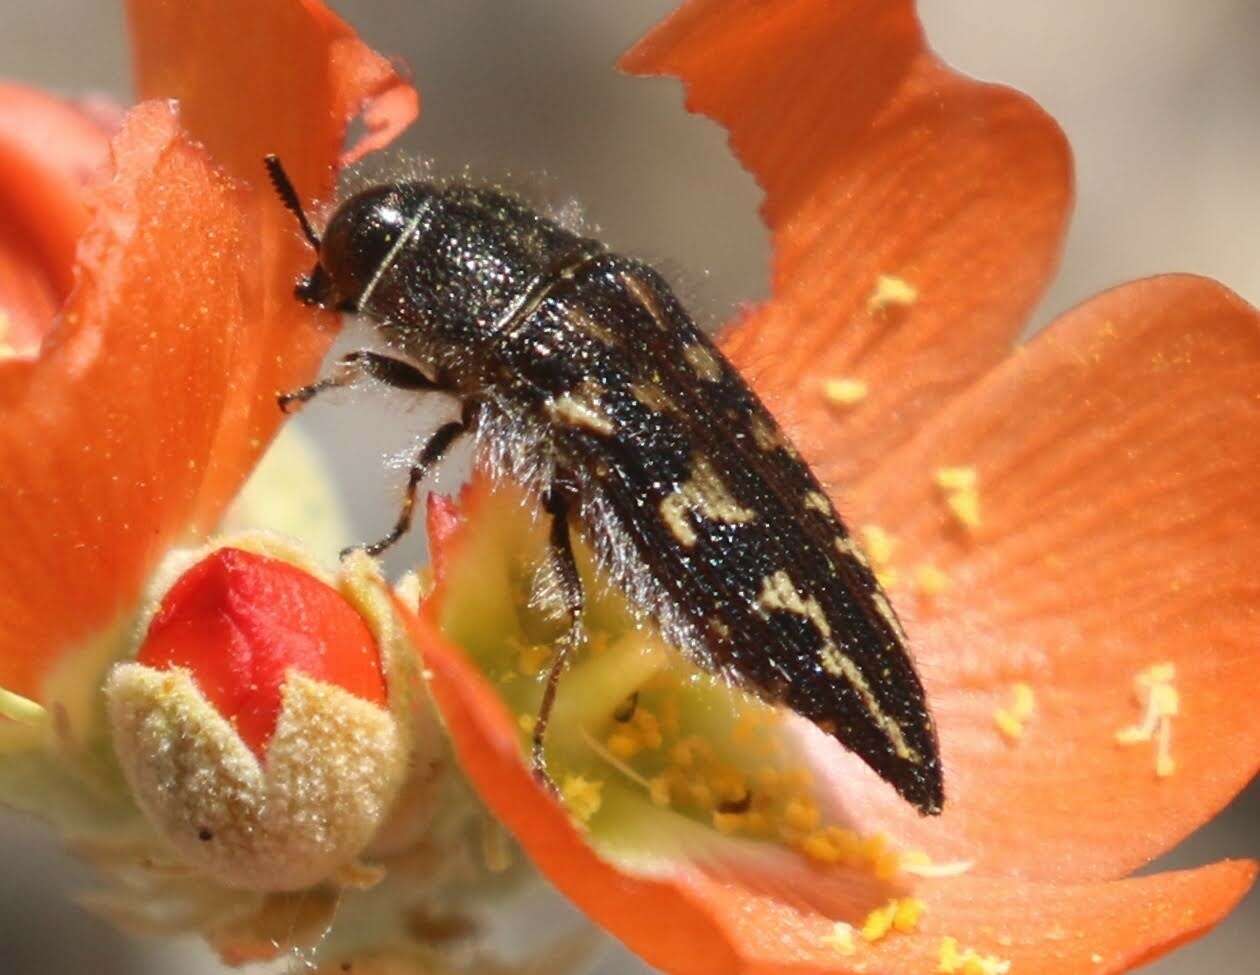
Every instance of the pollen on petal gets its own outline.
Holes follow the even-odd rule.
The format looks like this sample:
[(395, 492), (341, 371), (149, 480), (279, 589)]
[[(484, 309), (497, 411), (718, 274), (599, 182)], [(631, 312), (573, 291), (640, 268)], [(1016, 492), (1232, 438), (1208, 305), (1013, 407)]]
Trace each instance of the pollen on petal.
[(942, 495), (943, 500), (954, 519), (965, 529), (974, 530), (982, 525), (982, 510), (979, 489), (979, 477), (976, 468), (967, 466), (938, 468), (934, 473), (933, 478)]
[(1036, 707), (1035, 694), (1031, 686), (1021, 682), (1012, 686), (1009, 704), (994, 711), (993, 718), (998, 729), (1008, 740), (1015, 742), (1023, 737), (1027, 722), (1035, 712)]
[(914, 285), (899, 276), (888, 274), (880, 274), (876, 281), (866, 305), (868, 313), (875, 314), (891, 307), (907, 307), (914, 304), (918, 298), (918, 290)]
[(923, 563), (916, 568), (914, 577), (915, 587), (920, 594), (929, 598), (939, 596), (949, 589), (951, 580), (948, 574), (938, 567), (929, 563)]
[(897, 542), (893, 536), (878, 524), (868, 524), (863, 526), (861, 530), (864, 544), (867, 554), (873, 566), (878, 569), (889, 565), (897, 547)]
[(869, 392), (869, 388), (865, 382), (859, 379), (838, 377), (824, 380), (822, 384), (823, 395), (827, 402), (835, 406), (845, 408), (855, 406), (866, 398)]
[(891, 932), (910, 933), (916, 929), (925, 909), (924, 903), (916, 897), (893, 898), (880, 907), (875, 909), (866, 917), (861, 929), (862, 938), (871, 943), (881, 940)]
[(1133, 745), (1154, 740), (1155, 744), (1155, 770), (1157, 777), (1166, 778), (1175, 773), (1177, 765), (1172, 753), (1172, 720), (1180, 713), (1180, 695), (1173, 682), (1176, 676), (1174, 664), (1167, 662), (1161, 662), (1146, 668), (1134, 677), (1135, 696), (1144, 710), (1140, 723), (1121, 728), (1114, 737), (1120, 745)]
[(938, 972), (942, 975), (1004, 975), (1011, 970), (1011, 962), (992, 955), (982, 955), (971, 948), (960, 949), (957, 939), (949, 936), (943, 938), (938, 950)]

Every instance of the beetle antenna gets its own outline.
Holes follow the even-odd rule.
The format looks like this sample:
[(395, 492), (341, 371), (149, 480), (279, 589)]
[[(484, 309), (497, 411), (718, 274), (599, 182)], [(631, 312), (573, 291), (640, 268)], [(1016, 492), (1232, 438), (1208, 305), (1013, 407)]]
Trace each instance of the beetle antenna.
[(269, 154), (263, 159), (270, 179), (283, 205), (296, 217), (303, 234), (317, 252), (320, 247), (320, 239), (309, 222), (296, 191), (279, 158), (274, 154)]

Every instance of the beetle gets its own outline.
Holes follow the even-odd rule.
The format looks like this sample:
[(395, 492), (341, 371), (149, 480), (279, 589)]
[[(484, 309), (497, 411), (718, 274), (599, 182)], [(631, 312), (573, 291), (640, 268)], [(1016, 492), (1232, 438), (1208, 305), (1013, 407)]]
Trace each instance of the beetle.
[(388, 535), (364, 548), (376, 556), (408, 531), (420, 482), (460, 437), (473, 435), (478, 463), (493, 476), (520, 482), (550, 516), (549, 544), (569, 624), (550, 666), (532, 742), (533, 769), (545, 780), (543, 738), (567, 657), (581, 638), (583, 594), (569, 533), (576, 529), (635, 609), (695, 664), (808, 719), (853, 751), (925, 815), (940, 812), (945, 794), (935, 727), (896, 612), (818, 480), (751, 387), (695, 323), (656, 270), (563, 227), (505, 192), (464, 182), (394, 181), (362, 190), (337, 207), (321, 236), (315, 232), (278, 158), (266, 158), (273, 185), (317, 255), (315, 266), (295, 287), (300, 301), (370, 318), (396, 356), (365, 350), (346, 354), (324, 380), (279, 396), (286, 411), (361, 375), (416, 393), (443, 392), (462, 401), (461, 417), (438, 427), (417, 454), (400, 514)]

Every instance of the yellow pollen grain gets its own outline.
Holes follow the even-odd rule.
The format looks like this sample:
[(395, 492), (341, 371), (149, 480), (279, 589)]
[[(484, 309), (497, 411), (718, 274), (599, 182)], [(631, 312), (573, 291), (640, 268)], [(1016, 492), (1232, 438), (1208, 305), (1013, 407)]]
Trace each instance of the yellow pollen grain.
[(638, 736), (638, 740), (643, 748), (650, 750), (655, 750), (661, 748), (663, 744), (663, 735), (660, 721), (656, 715), (643, 706), (639, 706), (634, 715), (631, 722)]
[(981, 955), (972, 948), (960, 949), (957, 939), (949, 936), (942, 938), (938, 951), (938, 972), (942, 975), (1005, 975), (1011, 970), (1011, 962), (992, 955)]
[(720, 802), (741, 802), (749, 796), (749, 788), (746, 776), (740, 771), (732, 769), (719, 769), (710, 776), (709, 783), (711, 790)]
[(602, 804), (603, 781), (587, 779), (579, 775), (568, 775), (561, 786), (561, 796), (567, 808), (580, 822), (587, 822), (599, 809)]
[(915, 897), (906, 897), (896, 901), (896, 908), (893, 918), (893, 928), (900, 933), (911, 933), (916, 929), (926, 909), (924, 902)]
[(881, 940), (891, 932), (910, 933), (916, 929), (925, 910), (925, 904), (917, 898), (895, 898), (870, 913), (863, 923), (861, 930), (862, 938), (871, 943)]
[(689, 791), (693, 802), (700, 808), (705, 811), (710, 811), (714, 808), (715, 803), (711, 787), (705, 782), (693, 782), (689, 784)]
[(877, 278), (874, 286), (867, 300), (866, 306), (868, 313), (873, 314), (894, 306), (908, 307), (914, 304), (918, 298), (917, 288), (903, 278), (889, 274), (881, 274)]
[(852, 407), (863, 401), (869, 393), (869, 389), (866, 383), (860, 380), (852, 378), (831, 378), (823, 381), (822, 388), (823, 396), (829, 404), (840, 407)]
[(1155, 741), (1155, 774), (1162, 779), (1175, 774), (1177, 764), (1172, 754), (1172, 720), (1180, 714), (1180, 695), (1173, 683), (1176, 675), (1175, 665), (1170, 662), (1160, 662), (1146, 668), (1136, 675), (1133, 682), (1136, 697), (1144, 710), (1140, 723), (1122, 728), (1115, 735), (1115, 740), (1123, 746)]
[(979, 493), (973, 490), (965, 490), (950, 493), (946, 498), (946, 504), (956, 521), (966, 529), (973, 530), (979, 527), (982, 523), (982, 518)]
[(1012, 686), (1010, 704), (994, 710), (993, 719), (998, 729), (1010, 742), (1015, 742), (1023, 737), (1027, 722), (1035, 712), (1036, 708), (1035, 694), (1030, 685), (1021, 682)]
[(835, 922), (831, 931), (820, 939), (821, 944), (834, 950), (840, 955), (845, 957), (852, 956), (856, 951), (856, 945), (853, 926), (844, 922)]
[(741, 813), (727, 813), (716, 810), (712, 815), (712, 823), (715, 829), (724, 835), (731, 835), (746, 827), (746, 816)]
[(978, 488), (978, 475), (974, 467), (966, 466), (958, 466), (956, 467), (940, 467), (934, 473), (934, 481), (941, 490), (948, 492), (972, 490)]
[(707, 760), (712, 757), (712, 746), (700, 736), (692, 735), (677, 742), (670, 750), (670, 760), (682, 769), (690, 769), (699, 761)]
[(605, 745), (609, 751), (618, 758), (625, 760), (632, 758), (642, 750), (642, 744), (638, 735), (630, 729), (619, 728), (612, 732), (605, 741)]
[(974, 467), (966, 466), (938, 468), (934, 473), (933, 478), (937, 486), (943, 493), (945, 504), (957, 522), (963, 527), (969, 530), (974, 530), (982, 524), (982, 517), (978, 473)]
[(649, 780), (649, 797), (654, 804), (660, 807), (667, 807), (671, 805), (671, 793), (668, 779), (664, 776), (658, 776)]
[(521, 714), (518, 718), (518, 725), (523, 732), (528, 735), (533, 735), (536, 722), (536, 717), (531, 714)]
[(897, 541), (893, 536), (880, 526), (876, 524), (862, 525), (861, 531), (865, 550), (873, 566), (878, 569), (887, 567), (890, 563), (897, 547)]
[(918, 566), (915, 572), (915, 585), (919, 593), (927, 597), (934, 597), (942, 594), (949, 589), (951, 582), (950, 577), (941, 569), (929, 563), (925, 563)]
[(821, 814), (816, 804), (811, 800), (805, 798), (793, 797), (788, 802), (783, 811), (783, 822), (792, 829), (808, 834), (817, 830), (821, 820)]
[(800, 850), (808, 858), (822, 864), (831, 865), (841, 863), (843, 856), (841, 848), (826, 831), (814, 831), (805, 837), (800, 844)]

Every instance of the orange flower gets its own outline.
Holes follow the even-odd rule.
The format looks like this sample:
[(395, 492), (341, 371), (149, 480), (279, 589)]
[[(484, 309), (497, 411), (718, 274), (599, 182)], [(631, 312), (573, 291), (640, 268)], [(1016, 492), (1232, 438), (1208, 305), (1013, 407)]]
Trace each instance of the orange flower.
[[(769, 6), (693, 0), (625, 57), (627, 70), (680, 76), (692, 107), (727, 126), (735, 152), (760, 181), (775, 248), (774, 297), (727, 332), (724, 344), (821, 474), (835, 487), (903, 613), (941, 733), (948, 799), (943, 817), (920, 819), (857, 761), (806, 733), (799, 738), (821, 801), (776, 810), (807, 850), (809, 831), (833, 821), (811, 858), (718, 832), (743, 828), (716, 806), (713, 831), (669, 810), (643, 826), (652, 804), (674, 806), (678, 783), (651, 781), (635, 757), (648, 738), (587, 742), (616, 787), (576, 775), (562, 805), (538, 788), (522, 762), (518, 683), (543, 657), (520, 645), (517, 674), (486, 649), (534, 624), (511, 623), (521, 558), (541, 549), (484, 485), (466, 494), (462, 513), (447, 501), (431, 504), (430, 527), (438, 584), (413, 627), (463, 766), (485, 800), (559, 889), (650, 963), (675, 973), (863, 972), (1120, 972), (1146, 962), (1211, 928), (1252, 886), (1256, 865), (1233, 860), (1190, 871), (1125, 878), (1213, 815), (1257, 773), (1260, 729), (1249, 689), (1260, 685), (1254, 634), (1260, 595), (1253, 568), (1260, 512), (1252, 497), (1260, 468), (1255, 405), (1260, 399), (1260, 316), (1217, 283), (1178, 275), (1136, 282), (1089, 301), (1012, 355), (1011, 346), (1055, 265), (1071, 197), (1069, 152), (1055, 124), (1022, 95), (956, 75), (928, 51), (910, 0), (797, 1)], [(635, 648), (600, 678), (622, 698), (660, 677), (649, 649)], [(906, 854), (885, 869), (873, 830), (885, 831)], [(624, 673), (629, 660), (643, 666), (642, 686)]]

